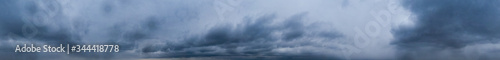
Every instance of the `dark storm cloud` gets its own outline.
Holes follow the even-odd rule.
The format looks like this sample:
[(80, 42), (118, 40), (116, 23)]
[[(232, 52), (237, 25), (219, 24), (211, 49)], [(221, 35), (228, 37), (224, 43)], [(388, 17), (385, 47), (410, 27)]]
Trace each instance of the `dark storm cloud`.
[[(21, 31), (21, 28), (19, 27), (13, 27), (16, 26), (22, 26), (22, 23), (20, 13), (22, 12), (18, 11), (21, 9), (18, 8), (16, 3), (14, 3), (18, 1), (14, 0), (0, 0), (2, 3), (2, 5), (0, 5), (0, 8), (2, 8), (0, 11), (1, 15), (0, 13), (0, 20), (3, 22), (0, 22), (1, 24), (0, 28), (3, 28), (0, 31), (1, 35), (0, 36), (6, 36), (6, 31), (13, 30), (17, 31)], [(5, 29), (7, 28), (19, 28), (17, 29)], [(15, 33), (19, 33), (21, 32), (17, 32)]]
[[(20, 1), (10, 0), (1, 0), (6, 5), (1, 5), (2, 11), (0, 11), (2, 13), (0, 19), (0, 38), (2, 38), (2, 40), (10, 39), (23, 40), (37, 40), (42, 42), (55, 43), (59, 44), (62, 43), (78, 44), (79, 40), (79, 36), (77, 36), (69, 31), (68, 28), (61, 28), (59, 26), (37, 25), (34, 24), (41, 24), (35, 19), (26, 19), (21, 17), (24, 17), (20, 15), (27, 13), (29, 15), (34, 15), (34, 13), (45, 12), (47, 11), (42, 10), (35, 10), (39, 8), (37, 7), (33, 7), (33, 5), (23, 5), (17, 4), (21, 2)], [(60, 28), (60, 29), (54, 29), (56, 28)], [(53, 7), (56, 8), (60, 8), (58, 7)]]
[(134, 28), (133, 30), (129, 31), (125, 31), (126, 28), (130, 28), (131, 27), (123, 26), (125, 24), (120, 24), (114, 25), (114, 27), (107, 31), (109, 32), (107, 36), (111, 38), (111, 40), (107, 40), (108, 44), (117, 44), (121, 45), (123, 50), (131, 50), (135, 48), (133, 47), (138, 47), (135, 45), (140, 44), (135, 42), (141, 41), (146, 39), (150, 39), (153, 37), (150, 37), (154, 35), (161, 26), (162, 23), (161, 22), (165, 19), (163, 19), (156, 17), (150, 17), (145, 19), (144, 20), (146, 21), (138, 22), (137, 22), (141, 28)]
[[(272, 50), (282, 47), (290, 47), (313, 46), (315, 43), (302, 42), (298, 42), (298, 44), (286, 44), (289, 43), (294, 42), (294, 40), (308, 40), (300, 38), (317, 38), (334, 39), (343, 36), (337, 32), (326, 32), (310, 31), (311, 29), (306, 25), (302, 23), (307, 14), (308, 13), (302, 13), (290, 17), (282, 22), (277, 20), (275, 15), (268, 15), (262, 16), (258, 18), (251, 18), (249, 17), (245, 18), (243, 24), (239, 24), (235, 26), (229, 25), (222, 25), (211, 28), (205, 35), (197, 36), (190, 37), (185, 39), (185, 43), (181, 45), (175, 45), (168, 47), (149, 46), (142, 48), (142, 53), (154, 53), (160, 51), (168, 53), (164, 54), (159, 57), (202, 57), (225, 56), (279, 56), (272, 58), (261, 58), (264, 59), (337, 59), (337, 57), (331, 56), (327, 57), (317, 53), (313, 53), (293, 54), (288, 55), (275, 52)], [(248, 58), (251, 59), (260, 59), (258, 58)], [(313, 35), (320, 35), (318, 36), (311, 36)], [(239, 59), (238, 57), (233, 59)], [(279, 23), (272, 23), (277, 22)], [(282, 34), (275, 34), (280, 33)]]
[[(1, 22), (0, 23), (0, 38), (1, 40), (5, 40), (7, 35), (7, 32), (13, 30), (18, 30), (20, 31), (20, 27), (19, 29), (7, 29), (10, 28), (18, 28), (13, 26), (21, 26), (23, 22), (21, 20), (19, 13), (22, 13), (18, 11), (21, 10), (17, 7), (15, 2), (18, 2), (15, 0), (0, 0), (1, 5), (0, 6), (0, 21), (3, 21)], [(11, 48), (15, 48), (14, 46), (8, 43), (4, 42), (2, 42), (0, 46), (0, 58), (10, 60), (14, 60), (16, 56), (21, 57), (32, 57), (37, 55), (31, 54), (14, 54), (14, 52), (12, 52)], [(29, 58), (26, 58), (26, 60), (29, 59), (31, 59)], [(35, 58), (31, 58), (32, 59), (37, 59)], [(21, 33), (20, 32), (16, 32), (19, 33)], [(19, 59), (18, 57), (17, 59)]]
[[(463, 54), (460, 54), (458, 50), (466, 46), (475, 44), (492, 43), (497, 42), (500, 35), (500, 23), (499, 25), (500, 20), (498, 17), (500, 14), (499, 9), (500, 5), (498, 0), (403, 0), (402, 3), (405, 8), (406, 8), (416, 16), (415, 23), (416, 23), (414, 27), (410, 27), (399, 29), (394, 33), (397, 40), (393, 44), (397, 45), (400, 54), (399, 59), (407, 60), (416, 59), (464, 59)], [(448, 56), (442, 56), (438, 53), (444, 51), (450, 51), (456, 54), (452, 54)]]
[[(79, 44), (78, 36), (75, 36), (67, 30), (63, 29), (51, 29), (51, 26), (39, 25), (35, 25), (33, 24), (38, 23), (32, 20), (24, 19), (22, 18), (22, 14), (25, 13), (31, 14), (35, 13), (37, 7), (33, 7), (32, 5), (23, 6), (25, 5), (19, 5), (20, 1), (14, 0), (0, 0), (1, 5), (0, 6), (0, 40), (2, 40), (0, 48), (0, 53), (1, 59), (10, 60), (36, 60), (40, 57), (39, 53), (15, 53), (14, 51), (15, 45), (20, 44), (18, 45), (27, 44), (40, 44), (47, 43), (68, 44), (66, 43), (73, 44)], [(9, 42), (5, 40), (9, 40), (22, 41), (24, 42)]]
[[(45, 60), (55, 58), (72, 58), (95, 59), (112, 59), (118, 55), (124, 53), (140, 55), (135, 57), (155, 58), (162, 57), (223, 57), (230, 56), (226, 59), (283, 59), (287, 60), (292, 59), (338, 59), (334, 54), (324, 53), (324, 50), (331, 51), (330, 49), (335, 49), (335, 46), (328, 46), (324, 47), (323, 44), (331, 44), (329, 43), (320, 43), (311, 41), (316, 39), (325, 40), (334, 40), (342, 37), (343, 35), (335, 31), (330, 31), (316, 30), (317, 26), (312, 26), (303, 22), (308, 22), (307, 18), (307, 13), (300, 13), (282, 20), (275, 15), (268, 15), (255, 17), (247, 17), (237, 21), (244, 21), (230, 24), (224, 24), (216, 26), (204, 26), (210, 29), (195, 30), (191, 30), (187, 28), (201, 28), (196, 26), (201, 26), (194, 22), (208, 22), (212, 24), (219, 24), (219, 22), (211, 22), (212, 20), (199, 20), (200, 11), (205, 11), (204, 5), (209, 5), (213, 1), (175, 1), (169, 0), (154, 4), (158, 0), (148, 1), (143, 1), (136, 3), (138, 1), (105, 1), (99, 6), (100, 1), (75, 1), (82, 2), (82, 6), (76, 3), (70, 3), (66, 5), (61, 4), (60, 1), (36, 1), (0, 0), (0, 40), (0, 58), (10, 60), (37, 60), (35, 59)], [(76, 53), (64, 54), (42, 53), (13, 53), (16, 44), (35, 44), (42, 45), (46, 44), (50, 45), (55, 44), (115, 44), (120, 45), (120, 53)], [(202, 32), (199, 34), (179, 33), (179, 30), (198, 31)], [(99, 5), (87, 5), (84, 3), (96, 3)], [(270, 56), (275, 58), (262, 58), (266, 56)], [(243, 57), (232, 57), (234, 56), (245, 56)], [(157, 4), (165, 4), (167, 5), (155, 5)], [(199, 3), (201, 5), (193, 5)], [(168, 4), (169, 3), (177, 3), (175, 4)]]
[[(62, 20), (64, 21), (63, 16), (58, 12), (61, 12), (60, 7), (57, 2), (45, 1), (41, 4), (50, 4), (46, 6), (35, 6), (39, 3), (34, 3), (34, 1), (3, 0), (0, 0), (1, 5), (0, 6), (0, 38), (1, 42), (0, 49), (0, 58), (10, 60), (35, 60), (40, 59), (44, 60), (49, 58), (60, 57), (65, 54), (41, 53), (15, 53), (14, 49), (16, 45), (31, 44), (35, 44), (35, 46), (48, 45), (70, 44), (75, 45), (84, 43), (81, 39), (88, 31), (88, 23), (79, 21), (75, 22), (63, 22), (57, 20)], [(127, 42), (133, 42), (133, 40), (139, 40), (147, 38), (148, 34), (150, 34), (150, 31), (156, 30), (159, 26), (157, 27), (159, 19), (153, 17), (151, 18), (143, 19), (146, 21), (140, 24), (144, 29), (128, 32), (130, 31), (125, 31), (126, 32), (124, 35)], [(113, 54), (111, 53), (73, 53), (67, 56), (84, 57), (88, 59), (96, 59), (94, 58), (103, 59), (101, 58), (107, 59), (112, 58)], [(111, 40), (112, 44), (123, 44), (122, 49), (126, 50), (130, 50), (133, 44), (127, 44), (120, 42), (116, 42), (116, 40)], [(46, 24), (47, 22), (43, 22), (44, 18), (50, 14), (55, 14), (55, 18), (51, 18), (51, 20), (44, 20), (49, 21), (48, 23), (52, 23), (56, 25)], [(45, 7), (51, 7), (48, 9), (41, 9)], [(67, 25), (67, 23), (75, 23), (73, 24)], [(106, 9), (112, 7), (106, 6)], [(108, 12), (112, 10), (104, 10)], [(8, 41), (12, 39), (14, 41)], [(119, 31), (120, 33), (124, 31)], [(32, 18), (34, 19), (27, 19)]]

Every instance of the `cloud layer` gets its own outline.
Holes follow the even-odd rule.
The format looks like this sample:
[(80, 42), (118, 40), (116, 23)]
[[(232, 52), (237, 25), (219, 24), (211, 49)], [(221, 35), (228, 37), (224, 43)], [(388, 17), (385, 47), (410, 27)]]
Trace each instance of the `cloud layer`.
[[(149, 53), (154, 54), (158, 52), (164, 52), (158, 57), (199, 57), (222, 56), (275, 56), (275, 58), (263, 58), (266, 59), (287, 59), (285, 58), (294, 59), (339, 59), (334, 57), (320, 56), (325, 55), (320, 52), (313, 52), (316, 51), (323, 51), (322, 49), (328, 50), (329, 49), (339, 49), (333, 46), (327, 46), (321, 45), (327, 43), (314, 42), (313, 40), (322, 39), (325, 41), (330, 41), (342, 37), (342, 34), (337, 32), (327, 31), (307, 31), (314, 29), (310, 26), (306, 25), (302, 23), (304, 17), (307, 17), (307, 13), (302, 13), (290, 17), (284, 20), (280, 21), (276, 19), (275, 15), (268, 15), (262, 16), (255, 18), (245, 18), (243, 24), (233, 25), (219, 25), (210, 29), (206, 34), (192, 36), (185, 38), (183, 43), (176, 45), (167, 45), (164, 47), (149, 46), (149, 47), (142, 48), (142, 53)], [(305, 56), (295, 58), (291, 56)], [(310, 49), (321, 49), (319, 50), (308, 50)]]
[[(393, 44), (397, 45), (399, 50), (400, 59), (407, 60), (416, 59), (414, 60), (439, 59), (468, 59), (467, 55), (463, 49), (468, 46), (480, 44), (491, 44), (499, 41), (498, 37), (500, 37), (500, 31), (499, 33), (500, 25), (496, 22), (500, 22), (498, 17), (500, 14), (498, 5), (499, 1), (490, 1), (456, 0), (405, 0), (401, 2), (403, 6), (411, 11), (415, 17), (414, 21), (416, 26), (397, 29), (395, 33), (396, 39)], [(494, 57), (480, 57), (483, 59), (499, 59)]]
[[(79, 59), (85, 60), (88, 59), (126, 59), (130, 58), (134, 59), (147, 58), (187, 58), (212, 57), (226, 59), (269, 59), (273, 60), (280, 59), (290, 60), (296, 59), (300, 60), (307, 59), (340, 59), (342, 52), (339, 46), (331, 43), (339, 43), (341, 38), (345, 38), (343, 34), (337, 31), (333, 28), (327, 28), (317, 25), (316, 21), (311, 19), (307, 11), (293, 13), (289, 16), (285, 14), (268, 13), (255, 16), (251, 15), (241, 15), (243, 18), (231, 17), (221, 21), (217, 11), (212, 11), (220, 7), (213, 7), (215, 1), (186, 1), (182, 0), (178, 1), (171, 0), (165, 1), (158, 1), (154, 0), (144, 1), (115, 0), (97, 1), (46, 1), (28, 0), (24, 1), (10, 0), (0, 0), (3, 5), (0, 5), (1, 10), (0, 19), (0, 55), (2, 59), (13, 60), (44, 60), (56, 58), (56, 60)], [(69, 54), (57, 53), (14, 53), (14, 47), (19, 44), (51, 45), (66, 44), (115, 44), (120, 45), (120, 53), (73, 53)], [(243, 6), (250, 3), (242, 3)], [(221, 7), (226, 10), (229, 7)]]

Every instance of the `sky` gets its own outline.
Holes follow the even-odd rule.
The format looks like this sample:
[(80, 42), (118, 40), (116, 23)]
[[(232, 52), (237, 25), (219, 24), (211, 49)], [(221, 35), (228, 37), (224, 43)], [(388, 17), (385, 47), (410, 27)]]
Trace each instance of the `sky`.
[[(0, 0), (0, 59), (5, 60), (166, 60), (181, 60), (185, 59), (192, 60), (361, 60), (481, 60), (497, 60), (500, 50), (499, 39), (500, 35), (499, 18), (498, 1), (450, 0), (319, 0), (51, 0), (47, 1), (41, 0)], [(36, 52), (26, 53), (14, 52), (16, 46), (21, 44), (48, 45), (70, 44), (75, 45), (120, 45), (120, 51), (116, 53), (99, 53), (95, 52), (79, 53), (52, 53)]]

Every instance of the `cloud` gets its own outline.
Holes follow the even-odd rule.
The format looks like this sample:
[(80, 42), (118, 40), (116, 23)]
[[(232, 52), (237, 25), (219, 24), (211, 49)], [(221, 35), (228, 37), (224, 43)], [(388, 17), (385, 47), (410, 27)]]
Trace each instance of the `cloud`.
[[(335, 49), (333, 48), (325, 48), (323, 43), (315, 42), (311, 41), (320, 39), (330, 41), (342, 37), (340, 33), (335, 31), (313, 30), (315, 27), (302, 23), (309, 13), (301, 13), (290, 17), (283, 20), (274, 14), (259, 16), (255, 18), (250, 16), (237, 21), (243, 21), (240, 23), (230, 23), (220, 25), (218, 21), (216, 27), (208, 26), (210, 29), (195, 30), (178, 27), (198, 28), (200, 27), (189, 27), (189, 25), (200, 26), (195, 22), (204, 22), (196, 19), (200, 18), (201, 6), (212, 2), (166, 1), (179, 4), (170, 4), (176, 6), (167, 6), (159, 5), (165, 3), (152, 4), (131, 3), (131, 1), (81, 1), (81, 4), (90, 3), (96, 3), (96, 5), (87, 5), (83, 6), (77, 3), (58, 1), (27, 1), (1, 0), (10, 5), (0, 5), (3, 10), (0, 19), (0, 36), (2, 44), (0, 48), (2, 58), (15, 60), (27, 58), (36, 59), (45, 59), (58, 56), (64, 57), (88, 59), (106, 59), (121, 58), (125, 54), (140, 55), (140, 57), (149, 57), (153, 58), (166, 57), (191, 57), (236, 56), (277, 56), (281, 58), (270, 58), (273, 59), (284, 59), (301, 56), (309, 56), (302, 59), (315, 57), (321, 59), (338, 59), (325, 56), (320, 50)], [(12, 52), (14, 47), (19, 44), (33, 44), (37, 45), (54, 44), (116, 44), (120, 45), (120, 53), (72, 53), (68, 55), (64, 54), (50, 53), (16, 53)], [(203, 33), (198, 34), (178, 34), (180, 30), (199, 31)], [(316, 51), (308, 51), (309, 48), (320, 49)], [(191, 3), (205, 3), (198, 5), (191, 5)], [(181, 35), (179, 38), (173, 35)], [(245, 58), (233, 58), (236, 59), (247, 59)], [(136, 11), (141, 13), (130, 13)], [(253, 60), (258, 58), (249, 58)], [(288, 53), (295, 51), (294, 53)]]
[[(365, 53), (356, 55), (350, 50), (365, 51), (349, 45), (359, 42), (350, 40), (348, 35), (352, 35), (352, 27), (356, 25), (364, 25), (362, 21), (374, 19), (363, 19), (370, 14), (362, 15), (359, 11), (367, 11), (366, 7), (371, 7), (371, 5), (358, 5), (367, 3), (375, 4), (369, 1), (360, 2), (343, 0), (345, 1), (320, 0), (308, 1), (297, 0), (295, 1), (286, 0), (238, 1), (218, 1), (208, 0), (200, 1), (178, 0), (143, 0), (139, 1), (129, 0), (85, 0), (77, 1), (55, 0), (50, 1), (28, 0), (19, 1), (15, 0), (0, 0), (2, 4), (0, 4), (0, 47), (0, 58), (11, 60), (54, 60), (66, 60), (70, 59), (95, 60), (101, 59), (106, 60), (113, 60), (151, 58), (203, 58), (265, 60), (291, 60), (295, 59), (300, 60), (310, 59), (317, 60), (350, 59), (351, 54), (353, 59), (363, 59), (365, 54), (373, 54), (368, 56), (368, 58), (377, 53)], [(68, 54), (58, 53), (14, 53), (13, 48), (18, 44), (33, 44), (39, 45), (68, 44), (74, 45), (77, 44), (115, 44), (120, 45), (120, 53), (72, 53)], [(374, 45), (366, 49), (367, 52), (386, 50), (384, 45)], [(369, 42), (379, 43), (381, 39), (375, 39)], [(343, 28), (342, 31), (337, 31), (337, 27)], [(335, 7), (346, 7), (341, 9)], [(379, 58), (386, 58), (385, 55)], [(355, 19), (349, 16), (355, 16)]]
[(424, 59), (466, 59), (466, 54), (461, 53), (463, 48), (471, 45), (495, 43), (495, 42), (499, 41), (498, 37), (500, 37), (499, 27), (500, 25), (495, 22), (500, 22), (498, 17), (499, 13), (498, 5), (499, 1), (486, 1), (464, 0), (403, 0), (402, 5), (414, 14), (416, 18), (414, 20), (416, 26), (410, 27), (405, 27), (397, 30), (394, 34), (396, 39), (393, 44), (398, 46), (400, 57), (399, 55), (399, 59), (409, 60), (410, 59), (415, 59), (419, 60)]
[[(261, 16), (257, 18), (252, 18), (248, 17), (243, 19), (244, 20), (243, 24), (231, 25), (225, 24), (213, 27), (204, 34), (200, 35), (196, 35), (189, 37), (185, 38), (183, 44), (163, 47), (161, 46), (150, 46), (142, 48), (142, 53), (149, 54), (157, 54), (157, 52), (164, 52), (157, 57), (201, 57), (234, 56), (277, 56), (281, 58), (272, 58), (275, 59), (282, 59), (291, 58), (294, 56), (312, 56), (303, 59), (319, 58), (317, 59), (339, 59), (334, 57), (319, 57), (323, 54), (317, 52), (305, 51), (298, 51), (302, 49), (295, 49), (298, 48), (326, 48), (319, 45), (321, 44), (315, 44), (315, 42), (303, 42), (306, 41), (312, 41), (312, 39), (306, 39), (309, 38), (321, 38), (329, 40), (333, 40), (343, 36), (339, 32), (319, 31), (315, 31), (309, 28), (312, 28), (302, 23), (302, 22), (307, 15), (307, 13), (301, 13), (290, 17), (282, 21), (278, 20), (274, 14), (269, 15)], [(301, 52), (303, 53), (291, 54), (287, 54), (293, 51)], [(279, 51), (285, 48), (289, 48), (292, 51)]]
[[(66, 57), (88, 59), (113, 59), (117, 56), (122, 59), (124, 57), (119, 54), (138, 54), (134, 52), (108, 53), (73, 53), (69, 55), (58, 53), (14, 53), (15, 45), (29, 44), (42, 45), (50, 45), (69, 44), (73, 45), (82, 44), (115, 44), (120, 45), (122, 51), (126, 51), (133, 50), (137, 44), (148, 44), (146, 43), (135, 43), (133, 42), (152, 39), (158, 31), (175, 23), (183, 23), (180, 21), (188, 21), (193, 20), (198, 17), (197, 12), (202, 9), (196, 9), (199, 7), (191, 7), (199, 5), (194, 5), (172, 4), (175, 5), (181, 5), (179, 6), (170, 6), (152, 5), (136, 3), (132, 3), (132, 1), (60, 1), (56, 0), (52, 1), (46, 1), (28, 0), (24, 1), (10, 0), (0, 0), (2, 3), (0, 13), (0, 43), (3, 43), (0, 47), (0, 55), (2, 59), (17, 60), (29, 59), (28, 60), (42, 59), (42, 60), (55, 57), (59, 57), (63, 60)], [(187, 1), (165, 1), (163, 2), (180, 3), (186, 3)], [(168, 12), (154, 11), (155, 10), (170, 10), (174, 12)], [(183, 10), (184, 13), (175, 13)], [(151, 8), (161, 7), (163, 8), (153, 9)], [(87, 5), (87, 3), (91, 3), (94, 5)], [(145, 11), (150, 11), (156, 13), (150, 13)], [(130, 12), (140, 12), (138, 13), (128, 13)], [(152, 2), (150, 1), (141, 1), (144, 2)]]

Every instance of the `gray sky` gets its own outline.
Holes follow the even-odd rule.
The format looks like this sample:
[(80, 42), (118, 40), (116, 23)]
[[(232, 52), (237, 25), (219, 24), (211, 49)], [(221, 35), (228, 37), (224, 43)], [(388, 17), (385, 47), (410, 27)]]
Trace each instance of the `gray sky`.
[[(233, 60), (301, 60), (308, 59), (325, 60), (372, 59), (436, 59), (497, 59), (498, 47), (497, 38), (500, 34), (496, 31), (500, 25), (496, 25), (498, 13), (497, 1), (437, 1), (425, 0), (419, 1), (397, 0), (203, 0), (199, 1), (189, 0), (84, 0), (77, 1), (63, 0), (40, 1), (36, 0), (0, 0), (0, 53), (1, 59), (12, 60), (46, 60), (55, 58), (59, 60), (89, 60), (117, 60), (128, 59), (132, 60), (143, 59), (189, 59), (202, 60), (209, 59), (218, 60), (222, 59)], [(74, 53), (70, 54), (58, 53), (14, 53), (14, 47), (20, 44), (51, 45), (66, 44), (115, 44), (120, 45), (120, 53)]]

